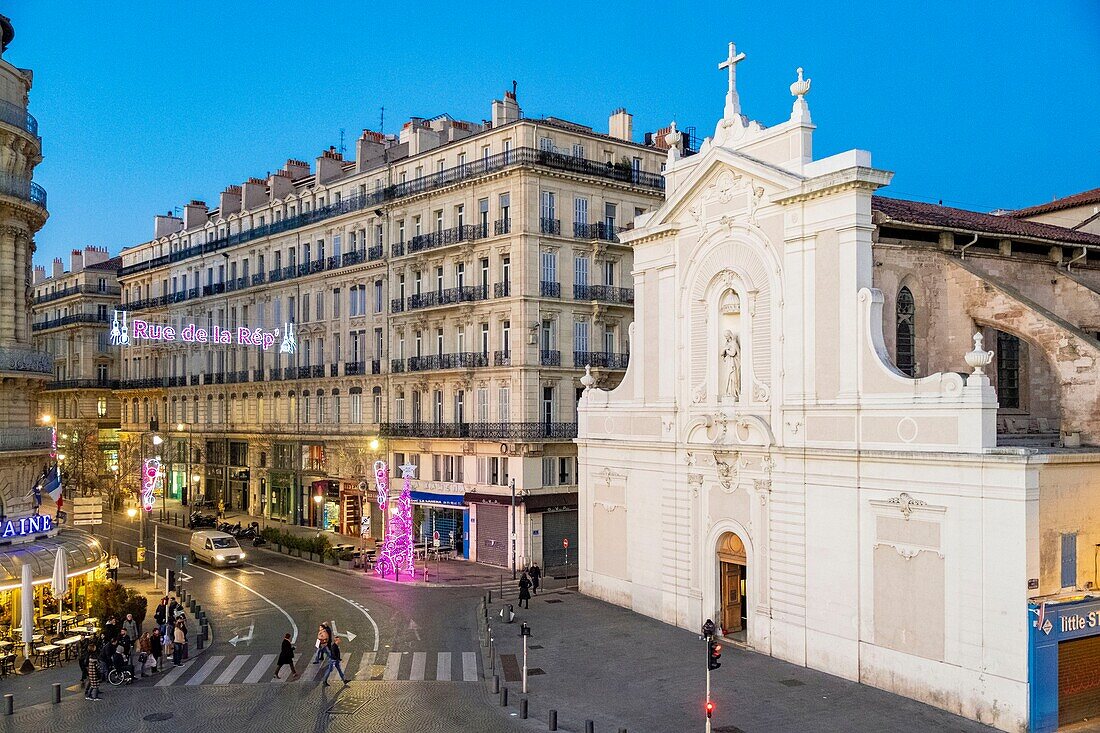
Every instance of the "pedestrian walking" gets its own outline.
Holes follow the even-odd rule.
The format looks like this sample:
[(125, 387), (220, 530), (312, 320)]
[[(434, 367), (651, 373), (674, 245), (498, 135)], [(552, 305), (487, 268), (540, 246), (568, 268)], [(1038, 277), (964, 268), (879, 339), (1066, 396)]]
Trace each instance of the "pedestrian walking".
[(139, 638), (139, 627), (131, 612), (127, 613), (125, 619), (122, 623), (122, 629), (126, 631), (131, 641)]
[(328, 677), (335, 668), (345, 686), (349, 684), (341, 665), (341, 654), (339, 645), (340, 637), (334, 637), (328, 648), (328, 652), (330, 659), (329, 665), (324, 675), (322, 685), (329, 686)]
[(186, 647), (186, 636), (184, 624), (181, 622), (177, 622), (173, 630), (173, 662), (174, 666), (180, 666), (182, 662), (184, 650)]
[(109, 576), (113, 582), (117, 583), (118, 581), (119, 559), (117, 555), (111, 554), (108, 560), (108, 572)]
[(128, 634), (126, 629), (121, 629), (117, 641), (117, 647), (116, 652), (121, 655), (127, 665), (132, 664), (131, 657), (133, 646), (133, 639)]
[(166, 631), (166, 624), (169, 620), (168, 609), (168, 598), (166, 595), (160, 602), (154, 612), (154, 620), (162, 636)]
[(529, 608), (529, 603), (531, 596), (531, 592), (530, 591), (532, 583), (526, 571), (525, 570), (519, 581), (519, 606)]
[(103, 632), (103, 638), (105, 642), (112, 643), (117, 639), (119, 633), (119, 629), (116, 617), (110, 615), (104, 623)]
[(170, 625), (174, 625), (179, 611), (181, 611), (182, 607), (174, 596), (170, 598), (170, 599), (167, 605), (167, 610), (166, 623)]
[(534, 563), (530, 567), (528, 572), (530, 576), (532, 584), (532, 592), (537, 595), (541, 583), (542, 571), (538, 564)]
[(146, 631), (138, 639), (137, 647), (139, 652), (138, 656), (139, 676), (146, 677), (146, 668), (151, 666), (151, 653), (152, 649), (151, 644), (150, 634)]
[(163, 653), (163, 646), (162, 637), (159, 629), (154, 629), (150, 634), (150, 653), (152, 660), (152, 673), (157, 673), (162, 664), (161, 660)]
[(297, 679), (301, 676), (297, 671), (294, 663), (295, 647), (291, 640), (291, 633), (286, 633), (282, 641), (280, 651), (276, 663), (277, 665), (273, 677), (274, 679), (278, 679), (282, 666), (289, 665), (291, 670), (291, 679)]
[(332, 639), (332, 632), (330, 627), (326, 624), (321, 623), (319, 627), (316, 644), (316, 653), (312, 664), (319, 664), (322, 660), (323, 656), (328, 653), (330, 644)]
[(100, 697), (99, 689), (100, 673), (98, 648), (94, 642), (89, 645), (86, 656), (87, 684), (85, 688), (85, 699), (92, 700), (98, 700)]

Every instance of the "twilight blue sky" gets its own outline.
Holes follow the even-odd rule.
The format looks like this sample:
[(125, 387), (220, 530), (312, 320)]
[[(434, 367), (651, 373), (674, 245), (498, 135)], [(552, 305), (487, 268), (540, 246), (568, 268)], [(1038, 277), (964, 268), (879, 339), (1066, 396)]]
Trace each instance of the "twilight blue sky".
[(387, 132), (396, 132), (405, 118), (447, 112), (460, 119), (480, 120), (490, 115), (490, 101), (517, 80), (520, 104), (527, 116), (555, 115), (606, 130), (608, 112), (621, 105), (634, 113), (636, 138), (673, 120), (709, 135), (721, 111), (726, 76), (715, 68), (731, 39), (749, 56), (737, 69), (743, 112), (769, 125), (789, 116), (795, 66), (804, 66), (814, 85), (808, 99), (816, 125), (816, 157), (856, 147), (871, 150), (876, 166), (897, 172), (886, 194), (982, 210), (1026, 206), (1100, 185), (1100, 96), (1095, 93), (1100, 45), (1100, 4), (1092, 0), (904, 3), (852, 0), (841, 4), (791, 0), (781, 3), (561, 3), (547, 16), (545, 3), (488, 5), (421, 0), (414, 4), (291, 1), (139, 3), (10, 0), (5, 9), (17, 31), (5, 59), (36, 72), (30, 110), (39, 120), (46, 156), (35, 177), (48, 190), (51, 218), (38, 237), (38, 264), (79, 245), (106, 245), (112, 253), (151, 237), (153, 215), (199, 197), (214, 205), (223, 186), (278, 169), (289, 156), (311, 160), (345, 131), (350, 154), (362, 127), (377, 129), (383, 104)]

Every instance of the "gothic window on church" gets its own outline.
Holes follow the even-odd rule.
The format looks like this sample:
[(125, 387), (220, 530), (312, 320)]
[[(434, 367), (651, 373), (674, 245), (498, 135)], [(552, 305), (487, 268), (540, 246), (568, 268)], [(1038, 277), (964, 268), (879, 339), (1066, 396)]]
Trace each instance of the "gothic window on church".
[(915, 377), (916, 370), (915, 353), (915, 332), (914, 328), (915, 308), (915, 302), (911, 291), (906, 287), (902, 287), (898, 293), (896, 307), (896, 363), (899, 370), (910, 377)]
[(1001, 408), (1017, 409), (1021, 408), (1020, 371), (1020, 339), (1014, 335), (998, 331), (997, 338), (997, 384), (996, 384), (998, 400)]

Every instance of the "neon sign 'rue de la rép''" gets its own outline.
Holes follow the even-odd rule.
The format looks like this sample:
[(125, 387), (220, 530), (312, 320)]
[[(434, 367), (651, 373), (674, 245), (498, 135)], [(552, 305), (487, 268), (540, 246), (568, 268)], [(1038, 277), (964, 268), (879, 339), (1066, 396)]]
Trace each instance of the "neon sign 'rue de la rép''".
[(125, 312), (116, 311), (110, 334), (110, 340), (113, 345), (126, 346), (142, 341), (163, 342), (181, 342), (195, 344), (215, 344), (259, 347), (265, 351), (278, 344), (281, 352), (294, 353), (296, 346), (293, 323), (287, 323), (282, 331), (242, 327), (231, 329), (215, 326), (208, 329), (192, 323), (177, 329), (171, 326), (152, 323), (139, 319), (134, 319), (128, 324)]

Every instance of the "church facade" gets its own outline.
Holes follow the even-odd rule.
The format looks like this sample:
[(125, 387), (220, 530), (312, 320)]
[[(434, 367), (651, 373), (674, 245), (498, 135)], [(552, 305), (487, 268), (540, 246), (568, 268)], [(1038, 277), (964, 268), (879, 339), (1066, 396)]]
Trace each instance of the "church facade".
[[(1088, 602), (1097, 584), (1091, 550), (1100, 540), (1100, 501), (1089, 494), (1100, 478), (1096, 367), (1100, 354), (1100, 236), (1011, 216), (985, 215), (875, 196), (892, 178), (859, 149), (815, 159), (807, 94), (811, 85), (799, 68), (791, 117), (769, 128), (742, 115), (734, 74), (741, 56), (730, 46), (725, 113), (698, 154), (684, 157), (676, 128), (667, 137), (666, 201), (622, 237), (634, 250), (635, 311), (629, 367), (621, 383), (604, 389), (588, 374), (579, 409), (580, 588), (586, 593), (693, 631), (711, 617), (726, 638), (756, 651), (909, 696), (1007, 730), (1048, 730), (1089, 708), (1087, 688), (1076, 709), (1062, 710), (1083, 691), (1059, 680), (1058, 641), (1041, 621), (1063, 603)], [(1028, 660), (1044, 641), (1056, 644), (1044, 667)]]

